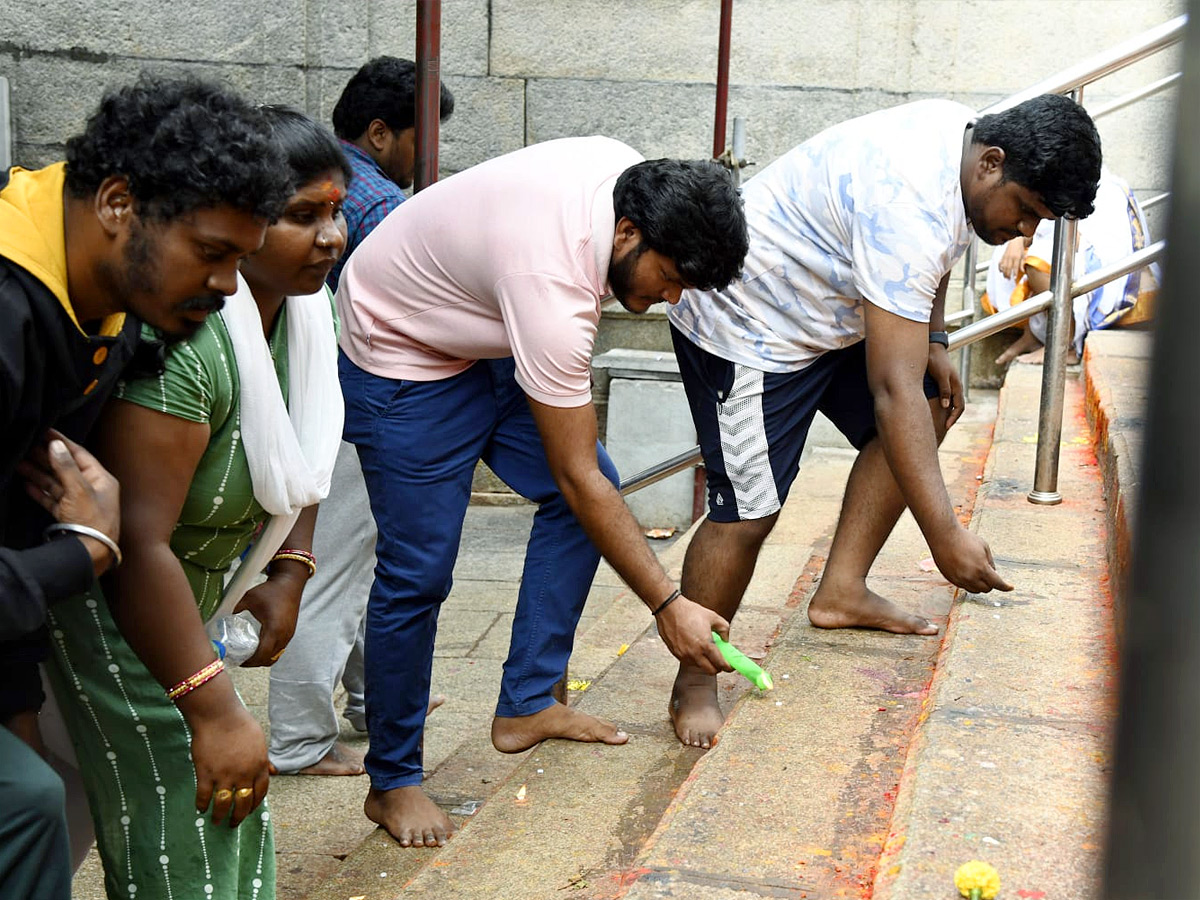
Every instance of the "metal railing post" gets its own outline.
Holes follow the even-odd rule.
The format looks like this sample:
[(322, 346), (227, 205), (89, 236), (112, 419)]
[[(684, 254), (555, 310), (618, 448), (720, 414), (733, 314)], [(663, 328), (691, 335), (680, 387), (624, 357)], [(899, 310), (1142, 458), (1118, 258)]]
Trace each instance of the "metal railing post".
[[(1073, 320), (1072, 275), (1078, 223), (1075, 219), (1060, 218), (1056, 224), (1051, 275), (1054, 303), (1048, 313), (1039, 416), (1038, 437), (1033, 490), (1027, 495), (1030, 502), (1042, 505), (1055, 505), (1063, 501), (1057, 489), (1066, 378), (1066, 360), (1071, 341), (1071, 325)], [(1082, 103), (1082, 88), (1077, 88), (1069, 94), (1076, 103)]]
[[(979, 310), (977, 298), (976, 275), (978, 248), (978, 240), (973, 235), (969, 242), (964, 258), (964, 278), (962, 298), (962, 310), (972, 312), (968, 324), (976, 320)], [(959, 375), (962, 386), (964, 403), (970, 400), (971, 345), (969, 343), (962, 346), (959, 352)]]

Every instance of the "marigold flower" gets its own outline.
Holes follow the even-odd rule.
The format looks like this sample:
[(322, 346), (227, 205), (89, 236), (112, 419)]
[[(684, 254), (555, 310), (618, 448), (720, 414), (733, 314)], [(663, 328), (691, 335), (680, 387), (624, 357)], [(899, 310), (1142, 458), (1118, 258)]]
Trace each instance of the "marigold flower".
[(1000, 879), (997, 870), (987, 863), (980, 861), (970, 861), (961, 865), (956, 872), (954, 878), (955, 885), (962, 896), (971, 900), (993, 900), (998, 895), (1000, 888)]

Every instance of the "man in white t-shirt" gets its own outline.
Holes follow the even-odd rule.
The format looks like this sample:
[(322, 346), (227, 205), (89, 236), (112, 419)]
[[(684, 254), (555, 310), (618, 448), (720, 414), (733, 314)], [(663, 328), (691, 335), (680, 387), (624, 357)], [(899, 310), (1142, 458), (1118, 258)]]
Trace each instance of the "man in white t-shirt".
[[(685, 593), (731, 620), (794, 478), (812, 417), (820, 409), (859, 450), (824, 574), (809, 606), (809, 618), (818, 628), (867, 627), (902, 633), (937, 634), (937, 626), (868, 590), (866, 574), (906, 505), (911, 509), (945, 578), (970, 591), (1011, 590), (995, 569), (987, 543), (957, 521), (938, 467), (936, 446), (963, 409), (961, 386), (946, 353), (944, 302), (950, 268), (965, 249), (972, 230), (990, 244), (1033, 233), (1042, 218), (1085, 216), (1091, 211), (1100, 169), (1100, 140), (1087, 113), (1067, 98), (1046, 95), (977, 121), (969, 107), (932, 99), (881, 111), (829, 128), (787, 153), (746, 184), (743, 192), (752, 241), (741, 278), (722, 291), (688, 291), (670, 313), (673, 339), (708, 470), (709, 512), (687, 550), (682, 581)], [(708, 748), (722, 722), (714, 676), (682, 661), (669, 706), (676, 733), (684, 744)]]
[(527, 552), (491, 738), (498, 750), (518, 753), (549, 737), (619, 744), (628, 738), (613, 725), (555, 701), (553, 689), (565, 672), (575, 630), (601, 554), (652, 610), (663, 639), (676, 657), (709, 674), (729, 668), (712, 642), (711, 631), (727, 634), (727, 623), (717, 614), (683, 596), (663, 570), (617, 490), (615, 470), (596, 437), (589, 366), (603, 298), (610, 293), (636, 313), (660, 301), (677, 302), (685, 287), (722, 288), (738, 274), (749, 242), (741, 202), (725, 170), (710, 162), (646, 161), (621, 142), (595, 136), (549, 141), (491, 160), (427, 188), (395, 210), (361, 243), (342, 273), (337, 298), (342, 323), (340, 372), (347, 408), (345, 437), (357, 446), (378, 531), (376, 577), (368, 605), (365, 652), (369, 791), (365, 812), (405, 846), (441, 846), (455, 826), (421, 791), (421, 749), (438, 609), (448, 594), (474, 468), (480, 458), (514, 490), (539, 504)]

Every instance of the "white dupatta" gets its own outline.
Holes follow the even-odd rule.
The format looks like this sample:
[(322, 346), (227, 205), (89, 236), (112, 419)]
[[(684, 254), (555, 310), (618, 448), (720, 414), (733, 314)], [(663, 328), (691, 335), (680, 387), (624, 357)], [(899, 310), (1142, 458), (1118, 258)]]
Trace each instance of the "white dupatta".
[(285, 405), (258, 308), (245, 280), (238, 274), (238, 289), (219, 314), (226, 326), (233, 347), (240, 383), (240, 430), (251, 475), (254, 497), (271, 516), (226, 588), (215, 616), (228, 614), (264, 570), (293, 527), (301, 511), (325, 498), (343, 432), (344, 409), (337, 371), (337, 343), (331, 306), (324, 288), (315, 294), (287, 298), (288, 401)]

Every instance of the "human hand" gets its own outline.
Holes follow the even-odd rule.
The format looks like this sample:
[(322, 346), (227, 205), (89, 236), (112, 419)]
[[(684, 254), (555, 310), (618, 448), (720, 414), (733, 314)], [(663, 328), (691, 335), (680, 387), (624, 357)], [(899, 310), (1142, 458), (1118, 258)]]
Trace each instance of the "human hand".
[[(98, 530), (115, 541), (119, 541), (120, 506), (119, 483), (89, 452), (57, 431), (52, 429), (46, 433), (46, 442), (33, 448), (27, 458), (17, 465), (17, 470), (25, 478), (27, 494), (59, 522), (86, 526)], [(107, 569), (112, 560), (111, 550), (101, 542), (86, 536), (79, 536), (89, 552), (97, 577)]]
[(1025, 237), (1021, 236), (1012, 239), (1006, 243), (999, 264), (999, 270), (1007, 278), (1015, 281), (1024, 270), (1024, 261), (1029, 242)]
[(713, 641), (711, 633), (715, 632), (728, 641), (729, 624), (720, 615), (681, 595), (657, 616), (658, 630), (670, 652), (682, 663), (699, 668), (711, 676), (721, 671), (733, 671)]
[(249, 611), (261, 624), (258, 647), (253, 655), (242, 664), (243, 668), (250, 667), (269, 666), (276, 662), (292, 638), (296, 627), (302, 592), (306, 579), (291, 572), (273, 572), (266, 581), (247, 591), (235, 608), (234, 612)]
[(230, 826), (235, 827), (260, 804), (267, 794), (269, 783), (267, 747), (262, 729), (241, 703), (224, 704), (221, 714), (188, 721), (192, 731), (191, 750), (197, 780), (196, 809), (203, 814), (212, 805), (212, 822), (217, 825), (230, 816)]
[(944, 426), (947, 430), (958, 420), (964, 409), (964, 401), (962, 385), (956, 367), (952, 364), (946, 347), (937, 342), (930, 342), (927, 372), (937, 383), (939, 391), (940, 405), (945, 416)]
[(938, 569), (947, 580), (959, 587), (974, 593), (986, 593), (992, 590), (1010, 591), (1014, 588), (1000, 576), (996, 569), (991, 550), (987, 543), (977, 535), (956, 522), (954, 529), (945, 540), (931, 543), (931, 550)]

